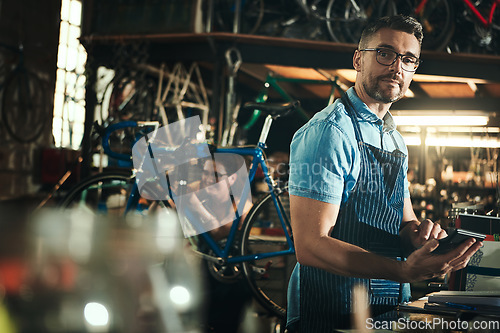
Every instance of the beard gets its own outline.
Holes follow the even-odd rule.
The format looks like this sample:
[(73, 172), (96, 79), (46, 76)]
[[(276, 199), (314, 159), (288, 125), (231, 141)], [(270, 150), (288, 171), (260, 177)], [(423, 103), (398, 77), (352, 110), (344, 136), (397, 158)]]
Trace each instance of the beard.
[[(372, 78), (368, 81), (363, 82), (363, 86), (365, 91), (369, 97), (373, 98), (373, 99), (383, 103), (392, 103), (397, 101), (403, 97), (404, 95), (402, 88), (403, 83), (401, 79), (400, 79), (395, 75), (383, 75), (385, 76), (380, 76), (376, 78)], [(383, 90), (380, 86), (380, 82), (385, 79), (390, 79), (397, 80), (399, 85), (399, 92), (393, 94), (391, 90)]]

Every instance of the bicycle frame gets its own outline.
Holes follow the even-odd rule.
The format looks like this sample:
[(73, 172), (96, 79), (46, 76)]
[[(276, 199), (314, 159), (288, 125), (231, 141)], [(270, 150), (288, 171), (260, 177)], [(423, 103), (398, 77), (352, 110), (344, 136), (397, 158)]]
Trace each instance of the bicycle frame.
[[(494, 13), (498, 4), (500, 4), (500, 0), (494, 0), (490, 9), (490, 11), (487, 19), (481, 14), (473, 3), (469, 0), (462, 0), (475, 16), (485, 28), (489, 28), (492, 24)], [(428, 0), (422, 0), (415, 9), (415, 14), (420, 14), (424, 9)]]
[[(271, 73), (269, 73), (264, 84), (265, 88), (256, 99), (256, 101), (264, 103), (268, 97), (268, 91), (271, 86), (285, 101), (291, 101), (295, 100), (279, 85), (279, 82), (284, 82), (304, 84), (327, 85), (332, 86), (328, 100), (328, 104), (332, 104), (334, 94), (336, 89), (342, 91), (337, 82), (337, 77), (333, 80), (320, 80), (308, 79), (288, 78), (276, 76)], [(242, 127), (247, 130), (253, 126), (261, 114), (260, 110), (255, 110), (252, 115), (251, 119)], [(299, 114), (303, 120), (308, 121), (310, 117), (302, 107), (298, 107)]]
[[(288, 250), (262, 253), (244, 256), (239, 255), (230, 257), (230, 251), (233, 247), (238, 228), (242, 218), (237, 213), (237, 218), (233, 221), (224, 248), (220, 247), (208, 231), (199, 235), (207, 244), (214, 253), (216, 257), (199, 252), (203, 257), (216, 262), (239, 263), (251, 260), (255, 260), (295, 253), (293, 242), (287, 230), (290, 223), (286, 215), (282, 214), (283, 207), (276, 194), (277, 188), (273, 179), (270, 174), (266, 163), (264, 151), (266, 147), (265, 143), (272, 121), (272, 117), (268, 116), (264, 125), (259, 142), (255, 147), (239, 147), (217, 148), (214, 153), (219, 153), (234, 154), (242, 156), (252, 156), (252, 161), (248, 173), (249, 184), (253, 182), (259, 166), (262, 170), (269, 190), (285, 236), (288, 247)], [(111, 125), (107, 128), (102, 140), (104, 152), (109, 156), (124, 161), (131, 162), (131, 156), (126, 154), (117, 153), (112, 151), (109, 145), (109, 138), (112, 132), (125, 128), (132, 128), (142, 126), (151, 126), (158, 127), (158, 122), (144, 122), (126, 121)], [(126, 205), (124, 214), (126, 214), (138, 205), (140, 196), (137, 182), (133, 182), (133, 186)]]
[(264, 174), (265, 179), (272, 197), (274, 205), (279, 217), (285, 236), (289, 248), (286, 250), (274, 252), (263, 253), (245, 256), (237, 256), (229, 257), (229, 252), (233, 245), (241, 217), (239, 216), (233, 222), (224, 248), (221, 248), (214, 240), (209, 233), (202, 233), (200, 235), (218, 257), (217, 260), (221, 259), (229, 263), (240, 263), (245, 261), (262, 259), (281, 255), (294, 254), (295, 252), (294, 246), (290, 236), (287, 231), (287, 226), (289, 223), (286, 216), (282, 214), (283, 206), (275, 194), (276, 189), (274, 181), (271, 176), (267, 167), (263, 151), (264, 145), (260, 142), (256, 147), (228, 148), (218, 148), (214, 153), (229, 153), (244, 156), (252, 156), (252, 163), (249, 170), (249, 179), (250, 183), (254, 180), (256, 172), (260, 166)]
[(480, 12), (477, 9), (473, 3), (469, 0), (462, 0), (475, 15), (485, 28), (486, 28), (490, 27), (492, 23), (493, 17), (496, 7), (500, 2), (500, 0), (494, 0), (490, 9), (489, 16), (488, 14), (488, 19), (484, 18)]

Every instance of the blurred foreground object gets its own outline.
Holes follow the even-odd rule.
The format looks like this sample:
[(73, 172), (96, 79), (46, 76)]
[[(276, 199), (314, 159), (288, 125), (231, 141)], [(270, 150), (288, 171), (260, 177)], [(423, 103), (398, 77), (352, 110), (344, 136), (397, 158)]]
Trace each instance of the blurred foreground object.
[(176, 213), (164, 209), (150, 215), (136, 215), (133, 220), (117, 217), (103, 216), (87, 210), (75, 208), (71, 210), (41, 210), (29, 220), (25, 233), (28, 250), (24, 259), (24, 270), (18, 294), (6, 295), (6, 305), (20, 332), (199, 332), (198, 328), (201, 299), (198, 266), (185, 250), (184, 241)]

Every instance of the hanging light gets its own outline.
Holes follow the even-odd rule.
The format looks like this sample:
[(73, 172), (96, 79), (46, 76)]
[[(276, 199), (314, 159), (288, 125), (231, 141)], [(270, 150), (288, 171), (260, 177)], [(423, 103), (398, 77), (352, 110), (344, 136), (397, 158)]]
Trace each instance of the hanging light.
[(395, 123), (399, 126), (486, 126), (488, 123), (489, 117), (487, 113), (480, 111), (472, 110), (468, 111), (464, 110), (456, 111), (431, 110), (427, 111), (395, 111), (393, 115)]

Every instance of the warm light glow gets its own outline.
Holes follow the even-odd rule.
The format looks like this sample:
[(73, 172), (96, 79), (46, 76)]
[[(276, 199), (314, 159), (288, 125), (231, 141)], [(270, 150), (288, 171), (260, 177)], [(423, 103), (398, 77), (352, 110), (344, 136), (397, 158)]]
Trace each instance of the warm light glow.
[(405, 94), (405, 97), (410, 98), (411, 98), (415, 97), (414, 92), (413, 94), (412, 90), (408, 89), (407, 90)]
[(490, 82), (488, 81), (483, 79), (475, 78), (471, 78), (465, 79), (460, 77), (444, 76), (432, 75), (418, 74), (418, 72), (413, 76), (413, 81), (418, 82), (453, 82), (462, 83), (466, 80), (470, 82), (473, 82), (477, 84), (486, 84)]
[[(440, 136), (428, 135), (425, 141), (426, 146), (456, 147), (490, 148), (500, 148), (500, 141), (495, 138), (488, 138), (475, 136), (475, 137), (468, 136), (464, 135), (460, 136), (455, 135), (453, 136)], [(403, 134), (404, 139), (407, 146), (417, 146), (421, 145), (421, 139), (419, 135), (411, 134)]]
[(88, 324), (94, 327), (103, 327), (108, 325), (109, 321), (109, 315), (108, 311), (105, 306), (99, 303), (95, 302), (91, 302), (85, 305), (84, 312), (84, 318)]
[(188, 289), (182, 286), (174, 286), (170, 291), (170, 298), (173, 303), (180, 309), (184, 309), (188, 307), (190, 303), (191, 297), (190, 293)]
[(421, 144), (421, 140), (419, 136), (413, 135), (403, 134), (403, 137), (406, 145), (409, 146), (420, 146)]
[(487, 125), (488, 121), (488, 116), (470, 116), (448, 115), (427, 115), (423, 116), (411, 115), (406, 115), (404, 116), (394, 116), (395, 123), (399, 126), (406, 126), (410, 125), (417, 126), (483, 126)]
[(468, 80), (466, 81), (468, 85), (474, 93), (476, 93), (478, 89), (477, 85), (476, 84), (473, 80)]
[(496, 139), (485, 139), (477, 137), (469, 137), (464, 136), (460, 137), (428, 137), (426, 140), (426, 146), (436, 146), (457, 147), (492, 148), (496, 148), (500, 147), (500, 142)]
[(338, 75), (342, 77), (351, 82), (355, 82), (357, 73), (356, 70), (352, 69), (338, 69), (336, 72)]

